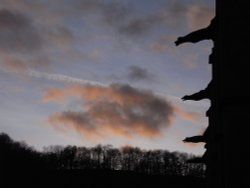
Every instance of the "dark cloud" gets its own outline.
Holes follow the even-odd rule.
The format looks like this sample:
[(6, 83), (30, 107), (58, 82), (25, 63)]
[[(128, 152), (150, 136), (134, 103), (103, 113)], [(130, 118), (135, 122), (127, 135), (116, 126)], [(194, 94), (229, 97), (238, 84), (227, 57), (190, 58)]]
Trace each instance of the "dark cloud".
[(177, 21), (179, 17), (185, 18), (185, 15), (188, 9), (181, 1), (175, 1), (177, 0), (173, 1), (169, 1), (163, 4), (162, 3), (162, 7), (158, 9), (158, 11), (151, 12), (150, 14), (141, 15), (137, 15), (136, 13), (137, 12), (132, 10), (123, 16), (124, 21), (120, 23), (122, 24), (117, 24), (115, 25), (116, 29), (119, 33), (124, 34), (131, 37), (137, 37), (144, 36), (148, 34), (153, 30), (160, 27), (168, 26), (172, 24), (179, 24), (181, 23)]
[(175, 18), (181, 16), (186, 13), (188, 5), (183, 3), (183, 1), (181, 0), (172, 0), (169, 5), (168, 12), (170, 18)]
[(36, 29), (32, 24), (31, 20), (23, 14), (19, 12), (12, 11), (5, 9), (1, 9), (0, 12), (0, 50), (4, 52), (29, 52), (33, 51), (38, 50), (41, 48), (42, 42), (41, 37)]
[(151, 16), (153, 17), (149, 17), (135, 18), (137, 17), (128, 20), (125, 24), (118, 27), (118, 31), (123, 34), (126, 34), (132, 36), (138, 35), (146, 33), (152, 29), (152, 27), (158, 23), (159, 23), (160, 19), (159, 20), (158, 16)]
[[(188, 9), (184, 7), (182, 2), (178, 1), (178, 4), (176, 1), (165, 3), (162, 8), (157, 11), (153, 12), (149, 14), (141, 15), (135, 10), (134, 4), (128, 1), (121, 1), (111, 0), (107, 1), (93, 0), (86, 0), (84, 1), (73, 1), (73, 5), (75, 6), (75, 10), (81, 10), (81, 14), (85, 15), (86, 14), (90, 14), (88, 15), (94, 14), (95, 18), (99, 17), (101, 24), (105, 24), (113, 29), (120, 34), (125, 35), (131, 37), (136, 37), (143, 36), (148, 33), (153, 29), (157, 27), (161, 24), (172, 23), (174, 19), (178, 15), (184, 14), (184, 13)], [(91, 17), (88, 18), (92, 19)]]
[[(157, 11), (152, 11), (148, 14), (139, 14), (136, 10), (136, 4), (131, 1), (125, 1), (109, 0), (105, 1), (99, 0), (73, 0), (69, 2), (66, 1), (54, 0), (50, 3), (50, 8), (46, 2), (22, 0), (23, 1), (14, 0), (11, 4), (8, 0), (3, 0), (3, 4), (8, 7), (14, 8), (23, 11), (27, 11), (39, 13), (38, 17), (43, 19), (43, 22), (62, 22), (69, 18), (73, 18), (76, 20), (82, 20), (88, 24), (97, 24), (101, 26), (107, 26), (120, 34), (132, 37), (139, 37), (149, 33), (153, 28), (159, 29), (159, 26), (171, 26), (172, 28), (181, 27), (179, 19), (185, 19), (186, 25), (190, 26), (205, 23), (202, 21), (206, 21), (206, 14), (214, 13), (213, 8), (204, 6), (201, 2), (197, 1), (196, 5), (191, 4), (187, 4), (180, 0), (173, 0), (164, 2), (156, 2), (162, 5), (160, 6)], [(55, 5), (60, 4), (60, 7)]]
[(64, 26), (57, 26), (52, 29), (48, 29), (46, 34), (47, 38), (47, 43), (50, 43), (62, 49), (66, 48), (68, 47), (69, 49), (76, 40), (76, 37), (72, 31), (68, 28)]
[(142, 68), (138, 66), (133, 65), (135, 66), (130, 66), (128, 70), (129, 70), (127, 77), (131, 80), (133, 81), (146, 80), (152, 80), (154, 78), (153, 74), (149, 73), (149, 72), (146, 68)]
[[(14, 73), (19, 73), (28, 68), (33, 68), (44, 67), (50, 64), (52, 58), (48, 54), (49, 51), (54, 50), (61, 51), (71, 49), (72, 44), (76, 41), (73, 33), (70, 29), (59, 24), (54, 23), (54, 27), (49, 27), (40, 20), (38, 16), (31, 19), (31, 14), (24, 14), (22, 10), (17, 11), (13, 8), (7, 9), (0, 9), (0, 53), (1, 55), (0, 60), (0, 64), (2, 67), (4, 69)], [(17, 5), (24, 9), (20, 2), (15, 5)], [(25, 1), (26, 5), (29, 2)]]
[(132, 10), (132, 5), (125, 2), (113, 0), (104, 1), (98, 0), (85, 0), (83, 1), (75, 1), (75, 8), (79, 10), (79, 7), (83, 12), (81, 13), (89, 13), (100, 14), (101, 18), (107, 23), (112, 24), (117, 24), (124, 20), (130, 14)]
[[(162, 5), (162, 7), (158, 9), (158, 11), (151, 12), (150, 14), (138, 15), (131, 5), (130, 6), (123, 4), (119, 3), (118, 6), (109, 6), (109, 9), (102, 7), (103, 17), (107, 20), (113, 20), (108, 22), (113, 28), (121, 34), (126, 35), (132, 37), (137, 37), (144, 36), (149, 33), (156, 28), (170, 26), (173, 28), (178, 27), (178, 28), (187, 26), (192, 29), (195, 27), (201, 27), (207, 24), (209, 19), (213, 18), (214, 12), (214, 8), (205, 6), (201, 3), (197, 2), (196, 6), (192, 4), (190, 5), (186, 4), (179, 0), (172, 0), (174, 1), (169, 1)], [(181, 25), (180, 19), (186, 19), (181, 23), (186, 23), (186, 25)]]
[[(72, 63), (74, 58), (95, 61), (100, 58), (100, 51), (93, 49), (92, 54), (84, 48), (89, 44), (95, 44), (102, 45), (107, 42), (115, 47), (116, 50), (122, 50), (133, 49), (133, 43), (137, 45), (143, 49), (146, 46), (150, 46), (150, 49), (159, 52), (172, 52), (171, 45), (176, 39), (166, 40), (168, 36), (164, 39), (157, 37), (158, 31), (166, 30), (166, 27), (171, 28), (171, 32), (177, 28), (183, 27), (183, 23), (190, 28), (199, 27), (209, 19), (209, 15), (213, 14), (213, 9), (205, 6), (197, 0), (197, 5), (187, 4), (180, 0), (172, 0), (162, 3), (162, 1), (157, 2), (163, 5), (156, 9), (147, 13), (142, 13), (136, 9), (138, 4), (132, 1), (102, 0), (76, 0), (68, 1), (54, 0), (49, 3), (45, 1), (15, 0), (1, 0), (0, 9), (0, 53), (11, 56), (14, 54), (10, 52), (20, 52), (12, 58), (25, 62), (36, 58), (27, 56), (43, 56), (52, 62), (53, 60), (60, 61), (60, 57), (64, 61), (68, 58)], [(130, 70), (131, 78), (135, 80), (139, 80), (148, 75), (139, 70)], [(98, 41), (97, 36), (104, 34), (103, 40)], [(180, 19), (185, 19), (186, 22), (180, 22)], [(166, 35), (170, 35), (167, 31)], [(12, 64), (14, 68), (16, 64)], [(81, 50), (78, 49), (81, 45)]]
[(15, 73), (23, 73), (27, 68), (25, 64), (22, 60), (12, 57), (5, 57), (4, 59), (0, 57), (0, 67), (1, 65), (0, 69), (4, 71)]
[(33, 55), (23, 56), (22, 54), (20, 55), (4, 53), (0, 53), (0, 70), (6, 71), (10, 73), (25, 73), (28, 69), (29, 68), (47, 68), (50, 63), (50, 59), (45, 56), (41, 55), (37, 55), (31, 56)]
[(174, 107), (166, 100), (156, 95), (149, 91), (141, 90), (134, 88), (129, 85), (114, 84), (108, 87), (96, 86), (78, 86), (61, 89), (54, 89), (46, 91), (45, 101), (60, 101), (64, 98), (75, 96), (80, 97), (85, 105), (85, 110), (80, 112), (68, 112), (56, 113), (50, 117), (50, 121), (53, 125), (73, 129), (84, 136), (90, 137), (120, 136), (129, 137), (140, 136), (148, 138), (160, 136), (163, 129), (167, 128), (171, 123), (174, 113)]

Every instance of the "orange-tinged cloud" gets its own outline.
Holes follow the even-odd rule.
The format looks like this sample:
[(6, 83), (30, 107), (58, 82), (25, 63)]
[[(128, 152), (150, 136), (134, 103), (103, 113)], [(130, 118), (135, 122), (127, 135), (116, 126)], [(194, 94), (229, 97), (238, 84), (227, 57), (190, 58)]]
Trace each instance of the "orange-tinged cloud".
[(178, 106), (174, 106), (174, 110), (177, 115), (183, 119), (188, 121), (195, 122), (199, 121), (201, 119), (201, 115), (199, 113), (193, 112), (188, 112), (184, 110)]
[(26, 71), (27, 67), (26, 66), (23, 62), (19, 61), (16, 59), (7, 58), (3, 58), (3, 61), (0, 61), (0, 67), (1, 65), (3, 69), (6, 69), (4, 70), (10, 72), (15, 73), (24, 73), (22, 72)]
[[(96, 129), (89, 121), (86, 116), (85, 116), (80, 113), (74, 112), (63, 112), (61, 113), (56, 113), (52, 115), (49, 119), (49, 123), (57, 130), (64, 132), (66, 132), (70, 129), (75, 131), (84, 137), (85, 137), (89, 139), (98, 139), (103, 137), (103, 135), (101, 131)], [(61, 123), (65, 124), (62, 127)]]
[(204, 6), (192, 5), (194, 6), (190, 6), (187, 11), (188, 25), (191, 30), (198, 29), (208, 26), (212, 18), (215, 16), (215, 12), (213, 8), (212, 7), (208, 7)]
[(192, 149), (196, 148), (200, 148), (204, 147), (205, 144), (203, 143), (184, 143), (185, 145), (185, 147)]
[(110, 136), (118, 136), (128, 138), (140, 137), (153, 138), (161, 136), (164, 129), (171, 125), (176, 115), (186, 120), (196, 122), (199, 118), (199, 114), (191, 112), (186, 112), (182, 109), (180, 107), (174, 106), (166, 100), (154, 94), (153, 92), (134, 88), (129, 85), (113, 84), (108, 87), (88, 84), (83, 86), (78, 85), (70, 86), (60, 89), (53, 88), (46, 91), (43, 100), (47, 102), (61, 102), (70, 97), (76, 97), (81, 99), (84, 109), (85, 110), (79, 112), (71, 111), (61, 112), (53, 114), (49, 119), (50, 122), (55, 128), (65, 130), (73, 130), (80, 134), (84, 137), (94, 139)]
[(87, 138), (99, 138), (113, 135), (131, 138), (138, 136), (149, 138), (161, 136), (162, 129), (167, 128), (171, 123), (171, 119), (174, 114), (174, 110), (172, 104), (149, 91), (136, 89), (129, 85), (113, 84), (108, 87), (91, 85), (79, 86), (71, 86), (60, 89), (48, 89), (45, 94), (43, 100), (47, 102), (60, 102), (67, 99), (69, 97), (77, 97), (81, 99), (84, 105), (84, 110), (79, 112), (70, 111), (53, 114), (49, 119), (50, 123), (59, 129), (72, 129)]
[(65, 92), (63, 92), (59, 89), (50, 89), (46, 91), (46, 95), (43, 97), (43, 101), (46, 102), (50, 102), (54, 101), (55, 103), (55, 101), (59, 102), (64, 101), (65, 97), (66, 97)]

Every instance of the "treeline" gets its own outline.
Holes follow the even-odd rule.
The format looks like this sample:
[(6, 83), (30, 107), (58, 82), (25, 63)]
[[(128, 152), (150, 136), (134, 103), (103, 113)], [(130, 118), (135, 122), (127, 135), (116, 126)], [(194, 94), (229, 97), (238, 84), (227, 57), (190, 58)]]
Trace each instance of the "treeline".
[(189, 164), (185, 161), (195, 156), (184, 153), (176, 152), (170, 152), (166, 150), (143, 150), (137, 147), (126, 146), (118, 149), (113, 147), (110, 145), (98, 145), (94, 147), (58, 146), (51, 146), (44, 148), (44, 152), (39, 152), (34, 149), (23, 142), (19, 142), (13, 141), (6, 133), (0, 133), (0, 159), (2, 168), (6, 170), (20, 170), (24, 169), (37, 170), (96, 170), (129, 171), (143, 174), (164, 175), (196, 176), (200, 177), (204, 177), (205, 167), (201, 164)]

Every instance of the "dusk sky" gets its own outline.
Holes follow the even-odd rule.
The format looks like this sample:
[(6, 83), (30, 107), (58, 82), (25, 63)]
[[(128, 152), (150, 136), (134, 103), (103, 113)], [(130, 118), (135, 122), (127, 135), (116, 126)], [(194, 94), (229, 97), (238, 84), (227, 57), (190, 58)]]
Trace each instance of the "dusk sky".
[(127, 145), (136, 146), (146, 149), (164, 149), (199, 154), (204, 152), (203, 144), (189, 145), (181, 141), (186, 137), (202, 134), (207, 126), (208, 120), (205, 114), (210, 104), (209, 100), (195, 101), (182, 101), (180, 97), (197, 92), (206, 87), (211, 78), (211, 67), (208, 63), (208, 57), (213, 46), (212, 41), (203, 41), (196, 44), (186, 44), (176, 47), (174, 43), (177, 37), (185, 35), (197, 29), (206, 27), (214, 16), (214, 1), (208, 0), (0, 0), (0, 131), (8, 134), (15, 140), (22, 140), (40, 150), (45, 146), (54, 145), (63, 145), (94, 146), (98, 144), (111, 144), (116, 147)]

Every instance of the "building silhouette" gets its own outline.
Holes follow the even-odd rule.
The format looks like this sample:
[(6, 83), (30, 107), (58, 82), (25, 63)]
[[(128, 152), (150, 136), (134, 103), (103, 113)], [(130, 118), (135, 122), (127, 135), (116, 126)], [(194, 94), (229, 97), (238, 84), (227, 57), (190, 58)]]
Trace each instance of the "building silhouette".
[[(214, 45), (208, 58), (212, 68), (212, 85), (209, 89), (209, 98), (212, 104), (206, 114), (207, 115), (209, 124), (207, 129), (201, 137), (193, 137), (183, 140), (186, 142), (193, 142), (204, 141), (203, 137), (205, 137), (206, 146), (205, 159), (194, 159), (193, 162), (197, 162), (205, 163), (207, 168), (206, 170), (207, 188), (237, 188), (250, 187), (250, 153), (248, 148), (249, 138), (248, 126), (250, 125), (250, 72), (248, 68), (250, 61), (250, 26), (249, 28), (250, 13), (248, 1), (216, 0), (216, 16), (208, 27), (191, 33), (183, 37), (179, 37), (175, 43), (178, 45), (185, 42), (195, 43), (200, 41), (209, 39), (213, 40)], [(198, 92), (187, 99), (190, 100), (202, 100), (202, 97), (207, 98), (208, 94), (204, 95), (205, 90), (201, 90), (203, 93)]]

